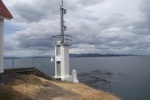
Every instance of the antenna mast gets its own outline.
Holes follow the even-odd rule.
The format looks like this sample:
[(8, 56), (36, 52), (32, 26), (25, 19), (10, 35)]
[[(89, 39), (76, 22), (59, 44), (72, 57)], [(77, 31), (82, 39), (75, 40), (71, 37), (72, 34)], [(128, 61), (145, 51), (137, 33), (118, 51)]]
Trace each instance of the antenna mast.
[(63, 8), (63, 0), (62, 1), (62, 6), (60, 6), (60, 10), (61, 18), (60, 16), (61, 22), (61, 26), (60, 24), (61, 28), (61, 37), (62, 35), (61, 43), (64, 44), (65, 42), (65, 40), (64, 36), (65, 38), (64, 32), (67, 28), (64, 24), (64, 13), (65, 15), (67, 11)]
[(63, 5), (63, 0), (62, 1), (62, 7)]
[(55, 37), (61, 37), (61, 40), (56, 42), (58, 43), (55, 46), (55, 74), (54, 78), (61, 78), (62, 81), (65, 81), (79, 83), (79, 81), (77, 79), (77, 75), (76, 70), (74, 70), (72, 71), (72, 75), (70, 75), (69, 70), (69, 44), (65, 41), (70, 40), (72, 40), (67, 37), (73, 37), (69, 35), (65, 35), (64, 32), (64, 30), (65, 32), (67, 28), (64, 24), (64, 13), (65, 15), (67, 11), (64, 9), (63, 4), (63, 0), (61, 0), (62, 2), (61, 1), (62, 5), (60, 7), (60, 22), (61, 34), (59, 35), (53, 36), (52, 39)]

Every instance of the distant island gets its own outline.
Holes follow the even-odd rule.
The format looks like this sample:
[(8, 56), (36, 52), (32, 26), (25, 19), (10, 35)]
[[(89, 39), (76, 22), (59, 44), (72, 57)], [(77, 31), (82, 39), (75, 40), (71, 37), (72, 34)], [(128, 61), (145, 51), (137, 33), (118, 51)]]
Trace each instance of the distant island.
[(100, 54), (92, 53), (94, 54), (90, 53), (88, 54), (70, 54), (70, 57), (107, 57), (120, 56), (135, 56), (137, 55), (129, 54)]
[[(110, 57), (123, 56), (137, 56), (139, 55), (127, 54), (103, 54), (93, 53), (90, 53), (86, 54), (69, 54), (70, 57)], [(15, 59), (28, 58), (46, 58), (55, 57), (53, 56), (34, 56), (22, 57), (8, 56), (10, 57), (6, 56), (5, 55), (4, 59)]]

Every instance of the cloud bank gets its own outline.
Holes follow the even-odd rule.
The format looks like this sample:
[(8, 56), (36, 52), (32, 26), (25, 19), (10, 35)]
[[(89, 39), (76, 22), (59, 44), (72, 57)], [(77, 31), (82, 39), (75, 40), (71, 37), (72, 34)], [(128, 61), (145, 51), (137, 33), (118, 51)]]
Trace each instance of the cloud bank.
[[(65, 16), (66, 23), (64, 24), (68, 27), (65, 33), (73, 36), (72, 40), (72, 44), (70, 48), (70, 53), (101, 53), (105, 54), (109, 53), (124, 54), (146, 54), (144, 55), (150, 54), (150, 10), (149, 8), (150, 4), (150, 0), (131, 0), (129, 1), (119, 0), (72, 0), (65, 0), (64, 7), (68, 10)], [(60, 34), (60, 17), (59, 6), (61, 5), (61, 1), (57, 0), (28, 0), (24, 1), (16, 0), (10, 2), (7, 0), (3, 0), (6, 5), (14, 17), (14, 19), (10, 21), (5, 21), (5, 56), (21, 56), (54, 55), (54, 48), (52, 45), (51, 36)]]

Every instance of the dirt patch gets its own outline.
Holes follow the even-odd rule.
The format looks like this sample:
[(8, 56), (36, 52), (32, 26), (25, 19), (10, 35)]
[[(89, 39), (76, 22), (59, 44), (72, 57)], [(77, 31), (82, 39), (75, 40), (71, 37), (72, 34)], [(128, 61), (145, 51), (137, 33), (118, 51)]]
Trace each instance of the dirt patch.
[[(67, 98), (65, 97), (74, 98), (77, 94), (74, 93), (61, 88), (62, 87), (60, 87), (49, 82), (48, 80), (32, 75), (19, 75), (16, 77), (13, 77), (13, 79), (8, 79), (10, 80), (4, 83), (0, 87), (0, 91), (6, 90), (4, 91), (6, 92), (0, 92), (0, 95), (3, 95), (3, 97), (0, 97), (1, 98), (7, 97), (4, 99), (0, 99), (1, 100), (15, 100), (13, 99), (18, 100), (29, 100), (27, 99), (36, 100), (53, 100), (53, 98), (61, 97), (62, 99), (62, 97)], [(15, 97), (19, 97), (17, 96), (19, 95), (22, 94), (23, 99), (22, 97), (21, 99)], [(26, 98), (24, 97), (27, 96)], [(20, 94), (17, 94), (19, 93), (20, 93)], [(8, 75), (7, 76), (8, 78)], [(19, 76), (19, 79), (18, 77)]]
[(0, 86), (0, 100), (33, 100), (31, 98), (27, 97), (27, 96), (22, 94), (22, 93), (16, 91), (10, 86)]
[[(46, 81), (43, 85), (42, 89), (41, 87), (40, 89), (37, 93), (37, 95), (38, 95), (36, 99), (39, 100), (54, 100), (55, 97), (55, 100), (58, 99), (59, 100), (60, 97), (62, 100), (62, 96), (64, 98), (68, 97), (66, 98), (73, 98), (78, 95), (70, 91), (68, 91), (58, 86)], [(71, 99), (67, 99), (65, 100), (69, 100)]]
[(74, 93), (78, 94), (77, 99), (78, 100), (120, 100), (119, 98), (109, 93), (102, 91), (91, 88), (88, 86), (84, 84), (77, 84), (62, 82), (58, 82), (52, 81), (52, 83), (57, 85), (64, 89), (66, 89), (73, 92)]

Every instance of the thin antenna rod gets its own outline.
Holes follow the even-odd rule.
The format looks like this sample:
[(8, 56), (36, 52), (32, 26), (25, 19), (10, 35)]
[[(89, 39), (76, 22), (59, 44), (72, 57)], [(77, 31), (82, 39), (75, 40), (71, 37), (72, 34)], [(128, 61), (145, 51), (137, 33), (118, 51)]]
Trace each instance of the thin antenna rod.
[(63, 0), (62, 1), (62, 8), (63, 6)]
[(63, 4), (63, 0), (62, 1), (62, 6), (60, 8), (61, 19), (60, 17), (61, 21), (61, 26), (60, 24), (61, 28), (61, 32), (62, 38), (61, 43), (64, 44), (64, 11)]

